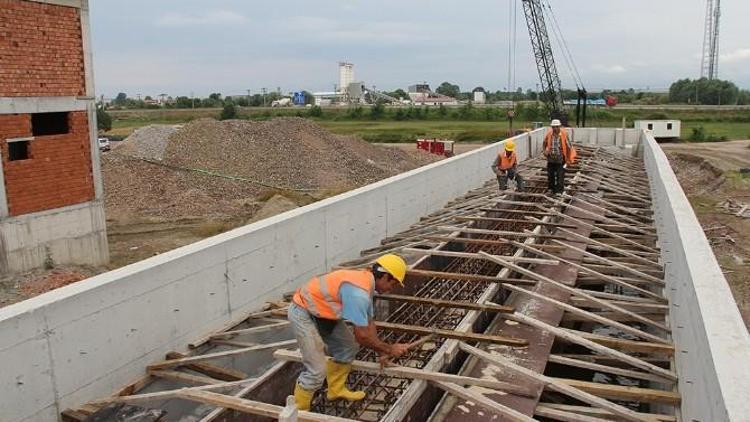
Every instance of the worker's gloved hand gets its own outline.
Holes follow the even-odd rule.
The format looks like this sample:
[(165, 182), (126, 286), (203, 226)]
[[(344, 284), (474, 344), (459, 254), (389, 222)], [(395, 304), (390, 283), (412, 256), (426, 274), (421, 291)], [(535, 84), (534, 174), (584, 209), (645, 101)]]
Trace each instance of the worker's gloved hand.
[(410, 344), (400, 343), (395, 343), (390, 345), (390, 349), (388, 354), (392, 357), (397, 358), (403, 355), (409, 350)]

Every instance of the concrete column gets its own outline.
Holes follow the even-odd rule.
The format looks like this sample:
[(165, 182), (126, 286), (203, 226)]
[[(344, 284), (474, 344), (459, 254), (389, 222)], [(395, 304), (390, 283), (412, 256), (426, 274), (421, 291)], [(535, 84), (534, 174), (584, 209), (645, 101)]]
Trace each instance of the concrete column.
[(88, 0), (80, 0), (80, 17), (82, 33), (82, 41), (84, 65), (86, 99), (89, 100), (87, 105), (91, 152), (92, 172), (95, 195), (95, 200), (103, 200), (103, 184), (101, 171), (100, 154), (98, 143), (98, 131), (96, 115), (96, 97), (94, 81), (93, 64), (93, 59), (89, 13), (89, 4)]
[(82, 41), (85, 81), (85, 92), (87, 97), (95, 98), (96, 94), (94, 85), (93, 58), (91, 36), (89, 14), (89, 4), (88, 0), (80, 0), (80, 19), (82, 34)]
[[(1, 158), (0, 161), (0, 219), (7, 217), (9, 214), (9, 210), (7, 201), (7, 197), (5, 187), (4, 180), (3, 163)], [(0, 139), (0, 142), (5, 142), (5, 139)]]

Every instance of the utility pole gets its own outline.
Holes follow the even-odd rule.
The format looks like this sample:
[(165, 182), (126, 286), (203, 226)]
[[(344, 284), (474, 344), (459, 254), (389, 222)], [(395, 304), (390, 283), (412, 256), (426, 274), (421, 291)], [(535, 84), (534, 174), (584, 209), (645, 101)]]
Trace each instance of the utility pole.
[(266, 105), (266, 96), (267, 90), (264, 86), (264, 88), (262, 88), (263, 100), (263, 106), (265, 109)]
[(191, 92), (191, 108), (194, 109), (195, 107), (195, 103), (194, 92)]
[(251, 97), (251, 90), (249, 89), (247, 89), (247, 94), (248, 106), (250, 105)]

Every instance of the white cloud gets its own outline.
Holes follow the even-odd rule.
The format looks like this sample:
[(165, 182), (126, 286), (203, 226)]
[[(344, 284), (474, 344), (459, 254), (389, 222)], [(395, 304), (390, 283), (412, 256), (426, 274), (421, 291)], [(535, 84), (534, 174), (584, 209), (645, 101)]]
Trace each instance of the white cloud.
[(743, 61), (750, 60), (750, 49), (747, 48), (743, 49), (738, 49), (733, 51), (729, 53), (723, 54), (720, 55), (720, 61), (723, 63), (734, 63)]
[(289, 18), (284, 21), (289, 30), (303, 36), (308, 40), (312, 39), (321, 42), (344, 44), (355, 43), (370, 43), (381, 44), (408, 43), (421, 42), (432, 39), (434, 35), (423, 25), (419, 23), (392, 21), (366, 22), (346, 22), (326, 18), (316, 17), (299, 16)]
[(618, 64), (614, 65), (598, 65), (593, 65), (593, 70), (596, 72), (610, 74), (621, 74), (626, 72), (628, 70), (623, 66)]
[(232, 11), (224, 10), (215, 10), (200, 15), (196, 14), (170, 13), (164, 15), (157, 20), (157, 26), (170, 27), (180, 27), (196, 25), (216, 25), (239, 24), (247, 22), (248, 18), (241, 14)]

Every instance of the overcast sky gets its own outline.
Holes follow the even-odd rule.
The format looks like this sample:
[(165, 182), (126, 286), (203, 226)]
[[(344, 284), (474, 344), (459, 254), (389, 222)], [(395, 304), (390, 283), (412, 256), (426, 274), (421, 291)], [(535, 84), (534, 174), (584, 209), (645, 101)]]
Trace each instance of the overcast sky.
[[(300, 90), (332, 90), (337, 80), (337, 61), (346, 60), (355, 64), (355, 78), (387, 91), (424, 81), (435, 87), (445, 80), (457, 84), (466, 92), (479, 85), (494, 91), (508, 86), (508, 52), (510, 0), (276, 0), (96, 0), (90, 2), (97, 92), (109, 97), (123, 91), (131, 95), (206, 95), (212, 91), (228, 95), (280, 88), (285, 92)], [(699, 76), (706, 0), (549, 0), (585, 85), (590, 91), (605, 88), (666, 89), (674, 79)], [(741, 87), (750, 88), (750, 39), (746, 20), (750, 13), (750, 0), (723, 1), (722, 5), (720, 78), (733, 80)], [(512, 0), (518, 2), (516, 69), (516, 86), (535, 90), (538, 80), (520, 0)], [(575, 87), (559, 47), (554, 50), (563, 87)]]

